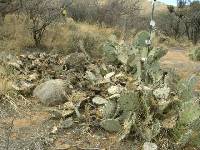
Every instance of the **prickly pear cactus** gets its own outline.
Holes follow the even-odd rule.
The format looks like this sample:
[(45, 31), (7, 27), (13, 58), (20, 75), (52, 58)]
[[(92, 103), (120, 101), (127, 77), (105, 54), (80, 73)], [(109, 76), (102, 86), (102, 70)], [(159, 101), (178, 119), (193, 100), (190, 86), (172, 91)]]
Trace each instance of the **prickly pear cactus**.
[[(179, 119), (177, 121), (177, 125), (172, 131), (173, 136), (176, 142), (176, 144), (183, 146), (188, 143), (190, 143), (192, 146), (193, 144), (195, 145), (195, 142), (192, 141), (199, 140), (200, 134), (199, 130), (200, 128), (200, 107), (196, 96), (194, 96), (193, 91), (194, 86), (196, 82), (196, 78), (193, 76), (189, 78), (189, 79), (181, 81), (180, 82), (178, 86), (179, 93), (179, 97), (182, 101), (180, 103), (179, 112), (178, 110), (179, 115)], [(200, 146), (200, 144), (198, 144), (196, 143), (196, 145)]]
[(114, 63), (114, 64), (118, 63), (116, 51), (115, 43), (108, 42), (103, 46), (104, 54), (106, 57), (105, 56), (105, 61), (109, 63)]
[(130, 67), (132, 71), (136, 66), (135, 57), (136, 59), (136, 49), (130, 44), (125, 43), (121, 43), (119, 44), (116, 39), (112, 36), (111, 40), (108, 40), (107, 43), (104, 44), (103, 48), (105, 61), (109, 63), (115, 64), (121, 64), (127, 67)]
[[(195, 77), (193, 76), (186, 80), (180, 81), (175, 72), (168, 70), (163, 70), (160, 66), (160, 59), (168, 52), (164, 49), (151, 47), (152, 30), (150, 33), (144, 31), (139, 33), (136, 40), (132, 46), (124, 43), (122, 44), (115, 42), (111, 44), (115, 59), (118, 63), (135, 68), (134, 76), (138, 79), (136, 85), (137, 85), (136, 89), (122, 94), (118, 100), (117, 100), (115, 109), (112, 115), (107, 115), (106, 121), (109, 119), (109, 127), (113, 126), (111, 120), (115, 122), (117, 121), (121, 126), (118, 132), (119, 140), (122, 140), (130, 134), (135, 134), (146, 142), (157, 141), (159, 145), (159, 140), (163, 138), (168, 139), (170, 145), (181, 148), (187, 144), (193, 145), (200, 148), (200, 107), (198, 97), (194, 96), (194, 86), (197, 81)], [(153, 19), (151, 22), (152, 26), (155, 25)]]
[(146, 31), (143, 31), (139, 32), (136, 36), (136, 40), (134, 41), (134, 45), (136, 45), (138, 47), (146, 47), (146, 40), (149, 39), (149, 33)]

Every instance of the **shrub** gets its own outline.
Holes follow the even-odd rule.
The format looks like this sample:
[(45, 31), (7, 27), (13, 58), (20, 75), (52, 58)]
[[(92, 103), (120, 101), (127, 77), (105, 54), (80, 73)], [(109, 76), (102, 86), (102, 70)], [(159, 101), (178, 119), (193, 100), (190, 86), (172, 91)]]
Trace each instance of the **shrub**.
[[(105, 37), (104, 36), (97, 33), (85, 32), (80, 32), (72, 31), (71, 33), (70, 31), (68, 38), (69, 36), (67, 43), (67, 48), (68, 52), (80, 51), (84, 50), (81, 48), (85, 48), (84, 49), (89, 55), (94, 57), (98, 57), (102, 55), (101, 50), (101, 44), (105, 41)], [(80, 44), (82, 43), (83, 45)]]
[(33, 43), (31, 36), (29, 33), (27, 28), (26, 27), (27, 25), (25, 19), (24, 20), (23, 16), (17, 16), (13, 14), (11, 15), (6, 15), (4, 22), (4, 23), (0, 28), (0, 51), (4, 51), (3, 50), (15, 52), (24, 48), (25, 47), (32, 45)]
[(41, 41), (43, 37), (47, 27), (48, 26), (59, 19), (61, 16), (61, 8), (62, 8), (64, 4), (63, 5), (60, 1), (56, 1), (42, 0), (44, 1), (38, 0), (25, 0), (27, 1), (23, 1), (23, 7), (25, 15), (27, 15), (27, 18), (29, 22), (29, 29), (31, 30), (32, 34), (35, 44), (36, 47), (40, 47), (41, 45)]
[(68, 13), (70, 17), (77, 21), (97, 22), (101, 24), (105, 24), (109, 26), (118, 26), (122, 27), (126, 26), (126, 28), (135, 27), (135, 24), (137, 24), (138, 20), (137, 20), (139, 12), (139, 0), (108, 0), (104, 1), (94, 0), (81, 0), (83, 1), (78, 0), (74, 0), (72, 4), (68, 9)]
[(192, 49), (190, 54), (189, 55), (190, 58), (195, 61), (200, 61), (200, 47)]

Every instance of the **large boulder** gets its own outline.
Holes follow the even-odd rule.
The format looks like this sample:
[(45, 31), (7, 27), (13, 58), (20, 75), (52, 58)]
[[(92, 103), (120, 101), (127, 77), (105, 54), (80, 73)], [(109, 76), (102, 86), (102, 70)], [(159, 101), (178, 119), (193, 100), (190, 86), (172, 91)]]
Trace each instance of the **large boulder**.
[(66, 102), (67, 100), (67, 94), (71, 93), (71, 90), (69, 84), (66, 83), (66, 81), (59, 79), (55, 79), (57, 80), (50, 80), (41, 84), (37, 86), (33, 92), (33, 96), (39, 98), (39, 99), (44, 105), (48, 106), (52, 106), (61, 104)]

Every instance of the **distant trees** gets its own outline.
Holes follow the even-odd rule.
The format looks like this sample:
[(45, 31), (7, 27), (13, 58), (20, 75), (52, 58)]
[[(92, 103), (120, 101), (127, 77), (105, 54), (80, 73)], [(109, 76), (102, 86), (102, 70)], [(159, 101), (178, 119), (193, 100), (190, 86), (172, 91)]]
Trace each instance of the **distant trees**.
[(20, 9), (21, 7), (21, 0), (0, 0), (0, 24), (3, 24), (4, 19), (7, 14), (12, 13)]
[(123, 20), (123, 22), (126, 21), (128, 26), (130, 24), (132, 20), (134, 24), (136, 22), (132, 19), (139, 14), (140, 7), (139, 4), (139, 0), (108, 0), (103, 6), (102, 4), (101, 17), (102, 15), (101, 21), (107, 23), (105, 24), (113, 25), (120, 24)]
[(177, 0), (177, 6), (178, 8), (182, 8), (187, 4), (188, 0)]
[(199, 1), (195, 1), (189, 4), (191, 5), (187, 8), (187, 6), (184, 11), (183, 19), (182, 19), (184, 23), (186, 31), (186, 36), (187, 34), (188, 39), (192, 40), (192, 41), (195, 45), (200, 39), (200, 3)]
[(141, 1), (137, 0), (109, 0), (105, 1), (97, 0), (73, 0), (73, 1), (72, 5), (68, 8), (69, 16), (73, 18), (74, 20), (78, 21), (97, 22), (101, 24), (105, 24), (109, 26), (123, 25), (125, 17), (127, 22), (127, 25), (132, 25), (136, 22), (134, 19), (139, 13), (140, 7), (139, 2)]
[(200, 39), (200, 2), (198, 1), (194, 1), (192, 2), (184, 0), (178, 0), (177, 3), (177, 7), (172, 6), (168, 6), (168, 13), (166, 14), (161, 14), (164, 16), (160, 16), (159, 26), (160, 28), (166, 35), (173, 36), (176, 38), (177, 38), (184, 35), (185, 36), (187, 36), (189, 40), (191, 40), (195, 45)]

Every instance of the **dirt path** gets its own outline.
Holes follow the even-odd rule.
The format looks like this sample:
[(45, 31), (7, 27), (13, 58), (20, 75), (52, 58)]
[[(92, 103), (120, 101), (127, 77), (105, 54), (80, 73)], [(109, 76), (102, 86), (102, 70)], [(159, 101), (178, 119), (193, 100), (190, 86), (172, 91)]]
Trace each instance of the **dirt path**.
[(185, 49), (177, 47), (173, 47), (171, 48), (170, 48), (166, 56), (161, 59), (161, 64), (163, 67), (174, 68), (178, 73), (181, 77), (182, 78), (186, 78), (191, 75), (200, 73), (200, 62), (195, 62), (190, 60), (187, 51)]

